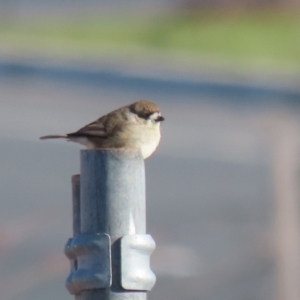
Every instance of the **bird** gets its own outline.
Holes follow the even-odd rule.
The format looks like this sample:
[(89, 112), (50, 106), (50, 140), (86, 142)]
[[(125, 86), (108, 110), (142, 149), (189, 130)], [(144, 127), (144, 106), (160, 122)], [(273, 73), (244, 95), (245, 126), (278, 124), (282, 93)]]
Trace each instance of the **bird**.
[(48, 135), (40, 137), (41, 140), (62, 138), (85, 146), (89, 149), (118, 148), (137, 148), (141, 150), (142, 156), (145, 159), (149, 157), (156, 149), (160, 141), (161, 136), (160, 129), (160, 123), (165, 120), (161, 113), (160, 108), (153, 102), (146, 100), (141, 100), (115, 110), (105, 115), (74, 132), (61, 135)]

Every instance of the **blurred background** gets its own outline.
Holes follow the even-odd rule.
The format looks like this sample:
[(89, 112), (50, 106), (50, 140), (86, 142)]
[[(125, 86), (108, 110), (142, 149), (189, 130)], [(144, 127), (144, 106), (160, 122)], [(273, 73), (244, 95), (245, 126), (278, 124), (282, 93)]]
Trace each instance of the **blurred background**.
[(114, 109), (143, 97), (159, 104), (166, 119), (163, 124), (161, 144), (155, 154), (146, 161), (147, 189), (147, 229), (158, 245), (151, 262), (158, 281), (149, 295), (149, 300), (241, 300), (299, 300), (299, 188), (300, 44), (300, 2), (296, 0), (156, 0), (96, 1), (0, 0), (0, 222), (0, 296), (1, 300), (72, 299), (63, 285), (69, 272), (69, 263), (62, 251), (72, 232), (71, 197), (71, 175), (79, 173), (79, 154), (80, 146), (62, 141), (39, 141), (39, 136), (73, 131)]

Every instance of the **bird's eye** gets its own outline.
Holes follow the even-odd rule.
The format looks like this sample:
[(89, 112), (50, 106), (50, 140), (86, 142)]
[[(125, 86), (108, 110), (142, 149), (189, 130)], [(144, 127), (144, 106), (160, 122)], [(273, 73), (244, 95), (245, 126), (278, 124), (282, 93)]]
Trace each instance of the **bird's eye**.
[(144, 114), (140, 114), (139, 117), (144, 119), (147, 120), (152, 120), (153, 119), (153, 115), (155, 114), (152, 113), (142, 113)]
[(165, 119), (161, 116), (159, 112), (156, 112), (152, 113), (145, 113), (142, 115), (140, 115), (140, 117), (148, 121), (156, 122), (160, 122), (164, 120)]

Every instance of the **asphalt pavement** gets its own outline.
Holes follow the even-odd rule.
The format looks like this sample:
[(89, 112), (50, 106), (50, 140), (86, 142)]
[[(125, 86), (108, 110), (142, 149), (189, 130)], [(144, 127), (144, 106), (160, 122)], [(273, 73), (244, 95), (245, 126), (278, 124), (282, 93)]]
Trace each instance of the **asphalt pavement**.
[(194, 300), (198, 299), (217, 300), (270, 300), (274, 298), (276, 273), (272, 240), (273, 232), (271, 158), (271, 145), (265, 125), (265, 120), (274, 113), (283, 112), (296, 119), (299, 114), (299, 93), (284, 88), (234, 84), (206, 81), (182, 80), (178, 77), (143, 76), (107, 68), (94, 70), (61, 67), (41, 66), (1, 61), (0, 66), (0, 150), (1, 181), (0, 198), (0, 296), (2, 300), (57, 299), (73, 299), (64, 287), (64, 281), (68, 274), (69, 264), (63, 253), (64, 244), (71, 235), (71, 175), (79, 172), (79, 146), (65, 141), (39, 141), (39, 136), (73, 131), (113, 109), (141, 98), (150, 99), (159, 104), (166, 119), (162, 128), (162, 141), (156, 153), (146, 161), (147, 193), (147, 227), (157, 244), (157, 249), (153, 255), (152, 266), (157, 276), (157, 284), (149, 296), (149, 300)]

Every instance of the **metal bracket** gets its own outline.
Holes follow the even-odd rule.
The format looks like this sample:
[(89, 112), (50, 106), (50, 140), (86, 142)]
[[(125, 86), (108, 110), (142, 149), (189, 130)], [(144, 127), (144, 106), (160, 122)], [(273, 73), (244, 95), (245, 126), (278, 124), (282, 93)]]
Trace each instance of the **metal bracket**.
[(154, 285), (156, 280), (156, 277), (150, 268), (150, 256), (155, 248), (155, 243), (153, 239), (150, 235), (126, 235), (121, 238), (121, 284), (124, 289), (129, 290), (139, 290), (150, 291)]
[(112, 279), (111, 270), (111, 240), (109, 235), (96, 233), (87, 233), (76, 235), (73, 239), (69, 239), (65, 247), (65, 254), (69, 259), (71, 263), (71, 271), (65, 283), (66, 287), (71, 294), (78, 294), (83, 290), (97, 289), (110, 287)]

